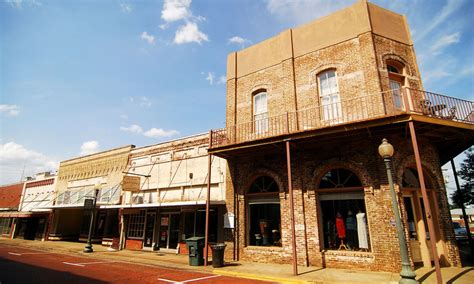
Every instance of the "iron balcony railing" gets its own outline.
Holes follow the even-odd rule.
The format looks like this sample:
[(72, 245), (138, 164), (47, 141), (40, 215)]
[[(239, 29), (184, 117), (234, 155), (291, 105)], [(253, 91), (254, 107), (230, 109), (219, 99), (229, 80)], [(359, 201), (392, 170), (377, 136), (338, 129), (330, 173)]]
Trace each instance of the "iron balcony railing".
[(210, 149), (278, 136), (353, 123), (406, 113), (413, 113), (437, 118), (473, 124), (474, 120), (474, 103), (470, 101), (459, 99), (424, 91), (406, 88), (379, 93), (359, 96), (334, 103), (317, 105), (312, 107), (235, 125), (230, 127), (211, 131), (211, 142)]

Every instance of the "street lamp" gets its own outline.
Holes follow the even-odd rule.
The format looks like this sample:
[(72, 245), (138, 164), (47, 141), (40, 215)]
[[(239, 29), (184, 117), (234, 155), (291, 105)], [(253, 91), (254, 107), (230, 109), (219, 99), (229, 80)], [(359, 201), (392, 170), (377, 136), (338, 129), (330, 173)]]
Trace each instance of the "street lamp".
[(94, 217), (96, 206), (98, 194), (101, 187), (101, 183), (97, 183), (94, 188), (95, 192), (92, 209), (90, 210), (91, 214), (90, 222), (89, 227), (88, 237), (86, 245), (83, 251), (83, 252), (88, 253), (92, 253), (93, 251), (93, 247), (91, 242), (93, 226), (94, 224)]
[(404, 229), (402, 224), (393, 182), (392, 174), (391, 169), (391, 159), (394, 153), (394, 149), (392, 145), (384, 138), (381, 145), (378, 148), (379, 155), (384, 159), (389, 184), (393, 210), (395, 217), (396, 224), (400, 249), (402, 268), (400, 274), (401, 278), (399, 283), (419, 283), (415, 280), (416, 274), (411, 268), (408, 256), (408, 252)]

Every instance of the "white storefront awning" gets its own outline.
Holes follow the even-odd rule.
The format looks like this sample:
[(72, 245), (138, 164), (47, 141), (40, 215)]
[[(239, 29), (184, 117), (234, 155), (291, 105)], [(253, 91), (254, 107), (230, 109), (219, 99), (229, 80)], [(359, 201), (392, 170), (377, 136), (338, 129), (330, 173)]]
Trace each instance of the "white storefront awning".
[[(207, 204), (205, 200), (201, 200), (199, 201), (190, 201), (168, 202), (157, 203), (135, 204), (130, 204), (108, 205), (101, 205), (100, 207), (101, 209), (112, 208), (124, 208), (122, 209), (131, 208), (140, 208), (161, 207), (186, 206), (190, 206), (203, 205)], [(212, 201), (211, 199), (210, 204), (213, 205), (225, 205), (225, 201), (222, 200), (218, 201)]]

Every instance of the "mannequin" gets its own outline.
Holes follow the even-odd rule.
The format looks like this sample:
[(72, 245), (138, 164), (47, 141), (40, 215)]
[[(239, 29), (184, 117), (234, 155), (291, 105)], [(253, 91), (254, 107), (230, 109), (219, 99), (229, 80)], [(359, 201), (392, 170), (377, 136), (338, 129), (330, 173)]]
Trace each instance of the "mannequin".
[(334, 222), (330, 219), (327, 223), (328, 240), (328, 244), (329, 248), (330, 249), (334, 248), (336, 244), (336, 230)]
[(366, 215), (360, 209), (356, 215), (358, 236), (359, 248), (365, 251), (368, 251), (368, 240), (367, 236), (366, 219)]
[(344, 245), (344, 240), (346, 237), (346, 231), (344, 221), (340, 212), (337, 212), (336, 219), (336, 225), (337, 235), (340, 242), (339, 249), (338, 247), (339, 250), (343, 249), (347, 250), (347, 248), (345, 244)]
[(346, 224), (347, 244), (348, 248), (352, 250), (356, 248), (357, 246), (357, 233), (356, 220), (352, 212), (352, 211), (349, 210), (347, 214), (346, 223)]

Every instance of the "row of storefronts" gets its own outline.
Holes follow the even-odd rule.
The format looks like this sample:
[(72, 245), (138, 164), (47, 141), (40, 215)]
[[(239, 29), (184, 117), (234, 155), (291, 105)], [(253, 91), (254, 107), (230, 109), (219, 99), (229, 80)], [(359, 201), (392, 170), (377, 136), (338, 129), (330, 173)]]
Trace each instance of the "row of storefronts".
[[(8, 189), (15, 197), (10, 202), (18, 204), (0, 213), (0, 229), (4, 237), (44, 240), (78, 241), (85, 242), (88, 236), (92, 211), (85, 209), (85, 200), (97, 198), (97, 203), (92, 241), (116, 249), (149, 250), (157, 250), (186, 253), (185, 240), (190, 237), (205, 236), (206, 202), (208, 175), (207, 171), (209, 134), (202, 134), (149, 146), (138, 148), (131, 145), (61, 162), (57, 175), (43, 173), (12, 187), (18, 189), (14, 192)], [(210, 183), (209, 242), (223, 241), (223, 219), (217, 217), (225, 215), (225, 160), (216, 157), (212, 162)]]

